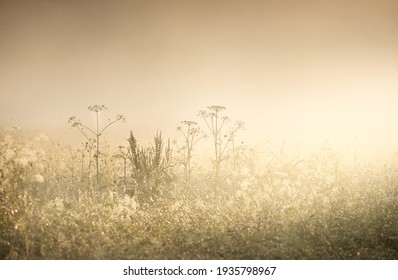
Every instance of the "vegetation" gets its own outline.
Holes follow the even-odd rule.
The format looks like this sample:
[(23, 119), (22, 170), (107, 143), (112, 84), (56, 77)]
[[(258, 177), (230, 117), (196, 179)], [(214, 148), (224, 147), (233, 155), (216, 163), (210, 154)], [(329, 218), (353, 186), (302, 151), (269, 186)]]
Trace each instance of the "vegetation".
[[(208, 111), (204, 110), (199, 111), (199, 115), (204, 121), (207, 127), (210, 131), (213, 139), (215, 158), (214, 159), (214, 164), (215, 176), (214, 174), (215, 187), (218, 188), (219, 178), (221, 170), (221, 164), (224, 159), (225, 153), (227, 148), (230, 143), (234, 144), (234, 141), (237, 131), (244, 128), (244, 123), (240, 121), (237, 121), (234, 126), (229, 128), (229, 132), (225, 133), (225, 126), (230, 120), (228, 116), (221, 116), (220, 112), (226, 109), (224, 106), (209, 106)], [(235, 153), (232, 154), (235, 155)]]
[[(92, 129), (87, 126), (74, 116), (69, 118), (68, 122), (73, 128), (77, 128), (83, 135), (87, 140), (85, 143), (85, 147), (84, 152), (87, 148), (91, 152), (92, 149), (96, 150), (94, 155), (96, 166), (96, 179), (98, 185), (100, 181), (99, 159), (100, 157), (100, 138), (105, 130), (110, 126), (115, 123), (119, 121), (125, 121), (124, 117), (118, 114), (114, 120), (108, 120), (108, 124), (101, 128), (100, 129), (100, 124), (99, 113), (107, 109), (104, 105), (95, 105), (87, 107), (89, 110), (95, 112), (96, 116), (96, 128)], [(89, 134), (93, 135), (96, 138), (90, 138)]]
[[(187, 123), (188, 132), (184, 130), (186, 150), (182, 160), (173, 157), (170, 141), (165, 142), (158, 132), (152, 145), (142, 147), (131, 131), (128, 140), (114, 150), (102, 148), (100, 158), (97, 151), (91, 152), (90, 138), (82, 147), (72, 147), (55, 141), (41, 134), (25, 132), (17, 128), (0, 131), (0, 258), (5, 259), (398, 259), (398, 180), (396, 154), (382, 162), (363, 162), (352, 164), (344, 161), (342, 155), (326, 147), (306, 157), (282, 154), (261, 154), (252, 149), (222, 149), (219, 139), (222, 126), (216, 124), (217, 129), (215, 147), (217, 169), (207, 168), (208, 162), (196, 162), (201, 167), (188, 173), (191, 156), (188, 152), (199, 135), (192, 136), (193, 123)], [(102, 167), (100, 183), (96, 188), (97, 165), (89, 165), (92, 159), (98, 159)], [(217, 170), (218, 190), (214, 195), (214, 174)], [(232, 143), (232, 134), (221, 143)], [(93, 130), (95, 136), (101, 136), (101, 130)], [(223, 168), (219, 169), (222, 154)]]
[(191, 183), (191, 163), (193, 148), (197, 144), (199, 140), (206, 137), (206, 135), (202, 133), (196, 122), (186, 120), (182, 122), (186, 127), (186, 131), (181, 127), (177, 127), (177, 131), (178, 131), (183, 135), (184, 139), (184, 145), (178, 150), (183, 153), (184, 176), (184, 178), (188, 185), (192, 184)]
[(152, 201), (160, 196), (164, 196), (166, 189), (161, 186), (172, 182), (171, 159), (172, 152), (169, 140), (167, 147), (163, 148), (163, 142), (161, 134), (159, 132), (154, 138), (154, 145), (151, 147), (140, 147), (131, 131), (128, 140), (130, 147), (128, 154), (132, 168), (132, 177), (134, 180), (134, 191), (130, 194), (133, 196), (140, 202), (145, 202)]

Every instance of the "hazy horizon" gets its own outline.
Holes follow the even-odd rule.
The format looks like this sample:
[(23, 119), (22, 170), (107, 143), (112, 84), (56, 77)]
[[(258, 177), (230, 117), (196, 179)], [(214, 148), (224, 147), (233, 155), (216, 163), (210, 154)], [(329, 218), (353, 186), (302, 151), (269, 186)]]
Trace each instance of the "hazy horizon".
[(97, 103), (108, 106), (107, 117), (122, 113), (126, 118), (126, 123), (113, 130), (127, 133), (130, 129), (151, 135), (160, 129), (172, 135), (181, 121), (188, 119), (202, 123), (197, 115), (198, 111), (212, 105), (223, 105), (231, 119), (245, 121), (247, 129), (242, 136), (261, 144), (263, 140), (270, 140), (280, 143), (284, 140), (312, 144), (327, 141), (349, 146), (358, 142), (367, 147), (396, 148), (398, 141), (397, 125), (398, 89), (398, 2), (391, 0), (369, 1), (115, 1), (0, 1), (0, 94), (0, 126), (16, 125), (33, 129), (66, 129), (69, 116), (76, 116), (90, 123), (90, 113), (86, 108)]

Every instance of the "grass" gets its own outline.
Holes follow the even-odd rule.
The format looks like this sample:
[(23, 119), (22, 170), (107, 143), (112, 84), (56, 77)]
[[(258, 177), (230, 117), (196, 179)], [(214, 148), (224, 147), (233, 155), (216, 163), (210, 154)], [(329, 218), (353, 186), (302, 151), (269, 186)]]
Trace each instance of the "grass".
[[(113, 168), (123, 163), (104, 151), (102, 157), (108, 164), (103, 163), (101, 186), (82, 177), (76, 150), (68, 149), (66, 145), (32, 137), (21, 132), (2, 131), (0, 139), (1, 201), (2, 210), (0, 218), (0, 257), (6, 259), (398, 259), (398, 179), (396, 171), (397, 162), (394, 157), (389, 161), (364, 163), (353, 165), (345, 164), (340, 155), (331, 151), (319, 151), (308, 157), (288, 159), (284, 156), (268, 154), (265, 159), (260, 160), (248, 152), (239, 163), (239, 171), (234, 173), (225, 162), (216, 187), (214, 183), (212, 167), (192, 171), (190, 186), (184, 179), (184, 166), (174, 165), (172, 181), (163, 182), (154, 198), (147, 203), (138, 203), (133, 191), (137, 183), (134, 179), (132, 165), (126, 181), (123, 169)], [(45, 181), (38, 180), (40, 174)]]

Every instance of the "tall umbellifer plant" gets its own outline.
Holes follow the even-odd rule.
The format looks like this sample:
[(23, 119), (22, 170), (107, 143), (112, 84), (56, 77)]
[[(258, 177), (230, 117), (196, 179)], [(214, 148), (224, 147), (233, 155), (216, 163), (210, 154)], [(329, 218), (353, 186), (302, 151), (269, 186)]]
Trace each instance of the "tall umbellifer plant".
[(190, 185), (191, 171), (191, 163), (192, 153), (193, 149), (197, 142), (207, 136), (202, 133), (196, 122), (192, 121), (185, 120), (185, 121), (180, 122), (185, 125), (185, 129), (181, 127), (177, 127), (177, 131), (178, 131), (183, 135), (184, 139), (184, 146), (178, 149), (184, 153), (184, 177), (186, 182)]
[[(219, 177), (220, 175), (221, 163), (225, 154), (227, 148), (229, 144), (234, 143), (234, 140), (238, 131), (244, 128), (244, 123), (240, 121), (235, 122), (233, 126), (228, 129), (226, 128), (226, 124), (230, 121), (229, 117), (223, 115), (220, 113), (226, 109), (224, 106), (210, 106), (206, 108), (209, 110), (203, 110), (199, 111), (199, 116), (203, 119), (211, 133), (213, 140), (214, 149), (215, 157), (214, 163), (215, 177), (215, 185), (218, 186)], [(223, 132), (227, 130), (227, 133)]]
[(163, 140), (160, 132), (154, 138), (154, 145), (147, 147), (143, 147), (139, 146), (137, 140), (131, 131), (129, 139), (128, 137), (129, 147), (128, 155), (133, 169), (132, 173), (136, 183), (134, 192), (139, 202), (151, 202), (161, 194), (161, 192), (159, 188), (162, 183), (169, 183), (172, 177), (170, 168), (171, 168), (172, 151), (169, 140), (166, 147), (163, 146)]
[[(94, 112), (96, 116), (96, 127), (93, 129), (84, 124), (78, 119), (74, 116), (69, 118), (68, 122), (73, 128), (77, 128), (84, 136), (88, 141), (92, 148), (96, 151), (94, 156), (96, 165), (96, 177), (97, 185), (99, 185), (100, 181), (99, 159), (100, 155), (100, 139), (104, 131), (110, 126), (115, 123), (120, 121), (124, 123), (125, 119), (122, 115), (116, 115), (115, 120), (108, 119), (108, 123), (101, 128), (100, 121), (100, 112), (108, 109), (103, 105), (94, 105), (88, 107), (88, 111), (89, 110)], [(94, 139), (89, 136), (94, 136)]]

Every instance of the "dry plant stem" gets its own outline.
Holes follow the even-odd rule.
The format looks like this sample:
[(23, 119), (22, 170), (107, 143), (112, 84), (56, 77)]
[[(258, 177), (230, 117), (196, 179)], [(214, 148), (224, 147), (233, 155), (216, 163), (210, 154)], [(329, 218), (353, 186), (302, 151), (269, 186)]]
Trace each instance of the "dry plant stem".
[(154, 139), (154, 145), (150, 147), (140, 147), (132, 132), (130, 132), (130, 136), (128, 140), (130, 147), (128, 155), (131, 162), (133, 178), (136, 182), (134, 192), (138, 202), (153, 202), (155, 198), (160, 195), (159, 187), (161, 184), (167, 177), (169, 172), (168, 170), (171, 165), (171, 154), (170, 141), (168, 141), (168, 145), (164, 148), (161, 133), (157, 133)]
[(219, 117), (218, 112), (221, 110), (225, 109), (225, 107), (219, 106), (212, 106), (207, 108), (211, 110), (211, 112), (207, 112), (203, 111), (200, 112), (201, 117), (203, 118), (213, 137), (215, 157), (215, 185), (218, 186), (218, 181), (220, 169), (220, 164), (221, 154), (220, 150), (221, 144), (220, 132), (222, 128), (222, 127), (227, 119), (223, 117), (223, 123), (222, 121), (220, 128), (218, 125), (218, 121)]
[(204, 120), (206, 125), (210, 131), (213, 137), (215, 158), (214, 166), (215, 178), (215, 186), (217, 187), (219, 184), (219, 179), (221, 168), (221, 163), (223, 159), (223, 156), (228, 146), (234, 139), (238, 130), (243, 128), (244, 125), (243, 122), (237, 122), (234, 128), (232, 128), (228, 134), (223, 137), (228, 137), (226, 142), (224, 143), (222, 138), (224, 126), (230, 119), (226, 116), (220, 117), (219, 112), (226, 109), (222, 106), (210, 106), (207, 108), (211, 111), (200, 111), (199, 114)]
[(187, 126), (186, 132), (181, 129), (183, 128), (179, 127), (176, 129), (182, 134), (184, 138), (185, 146), (183, 147), (184, 151), (184, 177), (185, 181), (189, 186), (191, 183), (191, 163), (193, 147), (198, 143), (198, 141), (207, 136), (203, 134), (201, 136), (200, 133), (200, 128), (196, 127), (197, 123), (192, 121), (188, 121), (186, 120), (181, 122)]
[[(99, 116), (99, 112), (108, 109), (103, 105), (95, 105), (93, 106), (89, 106), (88, 109), (96, 113), (96, 130), (94, 131), (75, 117), (70, 117), (68, 121), (71, 125), (71, 127), (76, 127), (83, 135), (88, 141), (88, 143), (92, 143), (94, 141), (87, 135), (86, 130), (92, 134), (95, 138), (95, 145), (96, 151), (94, 156), (96, 165), (96, 181), (98, 186), (100, 183), (99, 157), (100, 153), (100, 137), (102, 134), (108, 127), (119, 121), (125, 122), (125, 118), (121, 115), (117, 115), (113, 121), (109, 120), (109, 123), (100, 130)], [(90, 145), (93, 147), (94, 143)], [(91, 153), (91, 148), (90, 151)]]

